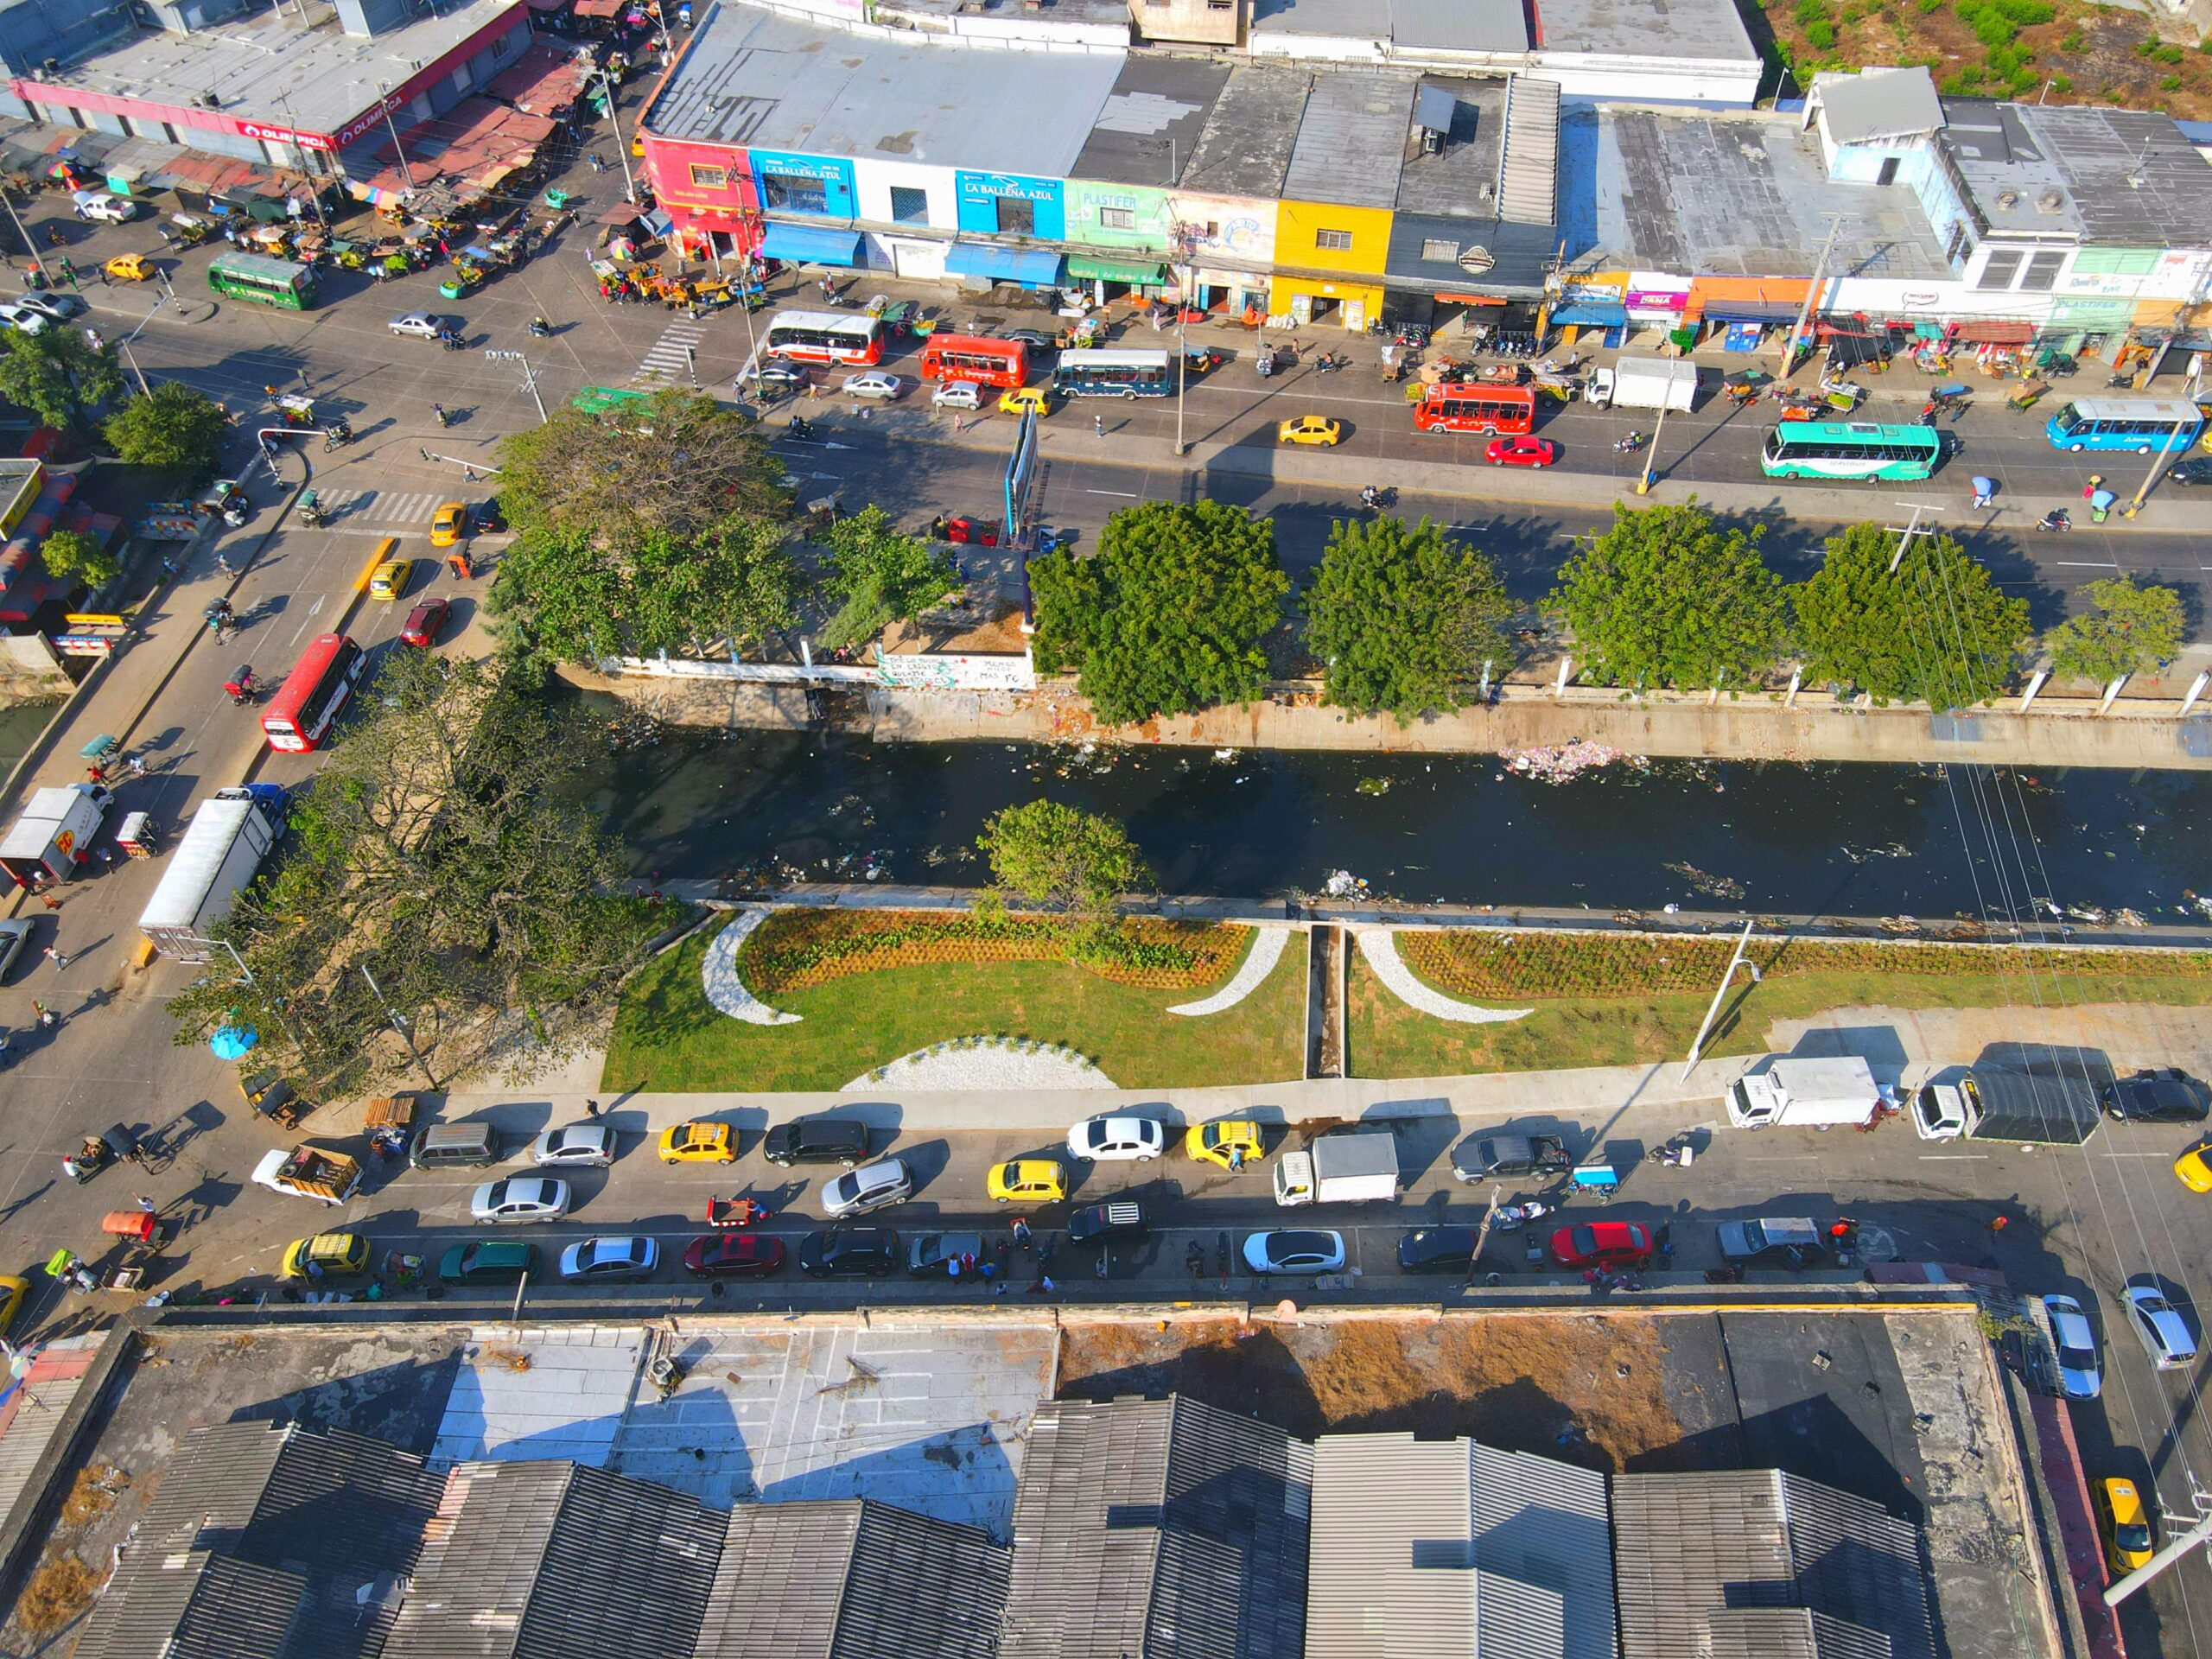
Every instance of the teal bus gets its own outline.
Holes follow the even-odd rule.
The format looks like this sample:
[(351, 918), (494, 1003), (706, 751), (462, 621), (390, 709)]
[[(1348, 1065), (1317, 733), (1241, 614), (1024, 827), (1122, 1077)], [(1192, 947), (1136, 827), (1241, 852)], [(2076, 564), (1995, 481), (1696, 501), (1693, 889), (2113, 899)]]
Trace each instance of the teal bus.
[(251, 253), (226, 251), (216, 257), (208, 268), (208, 286), (222, 296), (302, 311), (314, 306), (319, 296), (319, 282), (312, 270), (302, 264)]
[(2203, 425), (2203, 416), (2196, 404), (2185, 399), (2120, 398), (2085, 398), (2069, 402), (2047, 421), (2046, 435), (2052, 446), (2076, 453), (2089, 449), (2121, 449), (2147, 454), (2164, 448), (2184, 448), (2196, 439)]
[(1085, 348), (1061, 352), (1052, 380), (1052, 389), (1064, 397), (1114, 396), (1127, 398), (1173, 395), (1177, 386), (1167, 352), (1147, 350), (1116, 351)]
[(1944, 437), (1930, 427), (1917, 425), (1891, 425), (1866, 423), (1783, 422), (1771, 429), (1762, 448), (1762, 467), (1768, 476), (1790, 480), (1806, 478), (1863, 480), (1918, 480), (1929, 478), (1944, 454)]

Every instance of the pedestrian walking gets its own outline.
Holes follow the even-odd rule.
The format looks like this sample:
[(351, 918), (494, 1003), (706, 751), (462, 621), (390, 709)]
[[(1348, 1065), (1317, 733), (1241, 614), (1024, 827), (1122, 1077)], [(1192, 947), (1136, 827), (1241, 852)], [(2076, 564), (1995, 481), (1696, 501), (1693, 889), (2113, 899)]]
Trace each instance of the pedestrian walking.
[(58, 972), (66, 970), (68, 965), (69, 957), (53, 945), (44, 947), (44, 955), (53, 962)]
[(35, 1001), (34, 1005), (35, 1022), (41, 1029), (50, 1029), (58, 1025), (60, 1018), (41, 1001)]
[(156, 1213), (157, 1206), (153, 1198), (149, 1196), (141, 1194), (133, 1194), (134, 1201), (143, 1212), (149, 1214)]
[(215, 557), (216, 567), (221, 574), (226, 576), (234, 576), (236, 572), (225, 554), (219, 553)]
[(1094, 424), (1095, 435), (1098, 437), (1103, 439), (1104, 430), (1103, 415), (1094, 415)]
[(141, 756), (134, 753), (125, 756), (124, 763), (133, 779), (144, 778), (146, 772), (145, 763)]
[(601, 1116), (601, 1108), (599, 1102), (594, 1098), (588, 1098), (585, 1103), (585, 1109), (588, 1118), (595, 1119)]
[(1988, 1224), (1993, 1236), (1999, 1236), (2010, 1224), (2010, 1217), (2003, 1212), (1999, 1212), (1991, 1219)]
[(1986, 476), (1977, 475), (1971, 480), (1974, 491), (1973, 507), (1979, 509), (1989, 507), (1993, 503), (1995, 482)]
[(605, 164), (599, 153), (592, 152), (588, 156), (588, 162), (594, 173), (604, 173)]

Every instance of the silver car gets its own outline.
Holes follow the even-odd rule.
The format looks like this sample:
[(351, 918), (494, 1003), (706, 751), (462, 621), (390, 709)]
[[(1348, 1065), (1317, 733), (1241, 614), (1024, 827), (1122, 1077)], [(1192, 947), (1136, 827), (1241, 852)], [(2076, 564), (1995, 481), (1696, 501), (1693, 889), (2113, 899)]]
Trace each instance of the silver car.
[(647, 1278), (655, 1271), (658, 1260), (658, 1243), (647, 1236), (611, 1236), (590, 1238), (569, 1246), (560, 1256), (559, 1269), (563, 1280), (588, 1281)]
[(885, 1158), (845, 1172), (826, 1183), (822, 1191), (824, 1214), (836, 1220), (901, 1203), (912, 1196), (913, 1188), (910, 1172), (899, 1158)]
[(615, 1147), (613, 1133), (607, 1126), (595, 1122), (584, 1122), (549, 1129), (540, 1134), (532, 1144), (531, 1160), (536, 1166), (607, 1166), (614, 1160)]
[(2126, 1284), (2123, 1294), (2132, 1325), (2153, 1366), (2160, 1370), (2183, 1370), (2195, 1364), (2199, 1347), (2183, 1316), (2156, 1285), (2146, 1278)]
[(471, 1201), (471, 1217), (480, 1224), (519, 1223), (557, 1219), (565, 1215), (570, 1203), (570, 1189), (565, 1181), (551, 1179), (517, 1176), (486, 1183), (474, 1190)]
[(411, 312), (392, 318), (389, 325), (390, 331), (399, 335), (429, 339), (434, 339), (447, 329), (447, 321), (438, 315), (422, 312)]

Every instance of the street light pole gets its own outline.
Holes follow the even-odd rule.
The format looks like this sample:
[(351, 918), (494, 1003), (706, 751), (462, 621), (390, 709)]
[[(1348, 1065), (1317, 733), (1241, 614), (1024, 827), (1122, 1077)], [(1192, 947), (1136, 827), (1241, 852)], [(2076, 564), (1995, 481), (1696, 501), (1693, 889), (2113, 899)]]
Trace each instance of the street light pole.
[(2174, 423), (2145, 479), (2129, 502), (2121, 511), (2121, 517), (2130, 519), (2136, 516), (2153, 486), (2164, 469), (2177, 442), (2181, 438), (2183, 429), (2179, 423)]
[(1841, 225), (1841, 213), (1828, 213), (1829, 229), (1815, 263), (1814, 272), (1785, 348), (1784, 382), (1793, 378), (1799, 364), (1799, 342), (1803, 339), (1825, 283), (1827, 263)]
[[(392, 116), (392, 106), (387, 102), (384, 113), (407, 188), (411, 193), (415, 187), (410, 168), (404, 155), (398, 131)], [(379, 83), (380, 95), (388, 100), (391, 93), (388, 84)]]
[(524, 388), (529, 391), (538, 411), (542, 424), (550, 420), (539, 392), (534, 368), (524, 353), (519, 351), (486, 348), (485, 354), (488, 360), (513, 362), (521, 365)]
[(1664, 419), (1669, 407), (1662, 402), (1660, 407), (1651, 442), (1647, 448), (1647, 460), (1636, 487), (1636, 493), (1640, 495), (1647, 494), (1652, 485), (1660, 440), (1663, 433)]
[(9, 214), (24, 244), (34, 270), (43, 275), (44, 266), (35, 244), (16, 212), (11, 194), (0, 188), (0, 201), (5, 201)]
[(621, 130), (619, 111), (619, 89), (609, 71), (603, 66), (595, 73), (607, 94), (607, 111), (618, 145), (618, 158), (621, 164), (626, 183), (626, 200), (634, 205), (638, 199), (636, 186), (629, 164), (629, 147)]

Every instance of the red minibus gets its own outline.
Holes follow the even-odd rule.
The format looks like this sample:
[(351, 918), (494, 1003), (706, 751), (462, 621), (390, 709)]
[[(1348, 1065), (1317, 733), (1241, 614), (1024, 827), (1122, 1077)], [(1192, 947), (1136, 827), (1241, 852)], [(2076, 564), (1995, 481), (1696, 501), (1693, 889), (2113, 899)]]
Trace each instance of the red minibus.
[(1521, 435), (1533, 430), (1535, 395), (1531, 388), (1484, 385), (1467, 382), (1446, 382), (1430, 386), (1414, 409), (1415, 427), (1424, 432), (1464, 432), (1497, 435)]
[(1027, 349), (1022, 342), (989, 338), (952, 334), (931, 334), (925, 342), (922, 368), (923, 377), (933, 380), (963, 381), (1008, 389), (1022, 386), (1027, 378)]
[(364, 672), (367, 658), (348, 637), (334, 633), (317, 637), (283, 684), (261, 719), (271, 750), (300, 753), (315, 749), (327, 734)]

